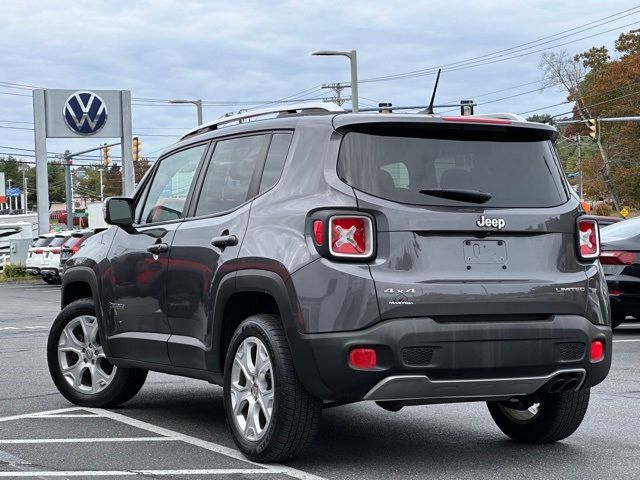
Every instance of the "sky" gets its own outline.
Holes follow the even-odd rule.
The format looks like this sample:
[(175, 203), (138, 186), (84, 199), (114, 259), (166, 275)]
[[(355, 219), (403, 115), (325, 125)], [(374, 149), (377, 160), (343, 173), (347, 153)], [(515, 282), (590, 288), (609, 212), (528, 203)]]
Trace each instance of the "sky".
[[(477, 100), (476, 113), (513, 112), (559, 113), (572, 109), (566, 105), (550, 106), (564, 102), (567, 94), (556, 88), (541, 89), (540, 50), (575, 54), (594, 46), (606, 45), (611, 51), (618, 34), (640, 26), (640, 6), (627, 1), (564, 0), (400, 1), (252, 1), (140, 0), (134, 1), (0, 0), (0, 154), (12, 153), (30, 155), (33, 145), (31, 87), (75, 89), (110, 89), (131, 90), (133, 133), (141, 138), (143, 155), (153, 158), (197, 123), (194, 105), (169, 105), (169, 99), (203, 99), (205, 121), (212, 121), (225, 113), (287, 98), (331, 98), (332, 92), (320, 89), (320, 84), (349, 81), (348, 58), (310, 56), (316, 50), (357, 50), (361, 108), (388, 101), (396, 105), (428, 104), (434, 80), (433, 74), (380, 81), (370, 79), (444, 66), (435, 104), (470, 99)], [(96, 146), (104, 140), (48, 139), (48, 152), (78, 151)], [(468, 69), (457, 63), (474, 57), (481, 57)], [(575, 30), (519, 48), (515, 47), (569, 30)], [(509, 49), (492, 57), (484, 56)]]

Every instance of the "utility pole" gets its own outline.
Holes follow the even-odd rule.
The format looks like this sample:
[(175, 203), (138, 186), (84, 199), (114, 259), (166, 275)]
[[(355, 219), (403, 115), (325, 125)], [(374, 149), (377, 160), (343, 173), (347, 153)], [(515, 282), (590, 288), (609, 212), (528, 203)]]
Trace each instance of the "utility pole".
[(582, 203), (583, 199), (583, 175), (582, 162), (581, 141), (581, 137), (579, 134), (577, 137), (578, 157), (579, 181), (579, 194), (580, 200)]
[[(11, 196), (8, 195), (9, 206), (9, 210), (10, 212), (12, 211), (12, 207)], [(12, 180), (10, 179), (7, 180), (8, 184), (8, 188), (10, 191), (11, 187), (11, 184)]]
[(351, 84), (347, 83), (331, 83), (327, 84), (321, 84), (321, 88), (325, 89), (329, 89), (333, 91), (335, 95), (335, 99), (333, 99), (337, 105), (341, 106), (348, 100), (341, 97), (341, 92), (346, 88), (350, 88)]

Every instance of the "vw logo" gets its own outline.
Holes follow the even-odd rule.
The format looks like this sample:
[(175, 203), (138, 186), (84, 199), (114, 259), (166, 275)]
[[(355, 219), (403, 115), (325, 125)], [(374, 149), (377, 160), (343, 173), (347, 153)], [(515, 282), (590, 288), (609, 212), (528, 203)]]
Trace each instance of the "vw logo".
[(85, 91), (78, 91), (71, 95), (66, 101), (63, 108), (63, 115), (66, 125), (74, 132), (84, 135), (93, 135), (106, 125), (107, 117), (107, 112), (106, 105), (102, 99), (93, 92)]

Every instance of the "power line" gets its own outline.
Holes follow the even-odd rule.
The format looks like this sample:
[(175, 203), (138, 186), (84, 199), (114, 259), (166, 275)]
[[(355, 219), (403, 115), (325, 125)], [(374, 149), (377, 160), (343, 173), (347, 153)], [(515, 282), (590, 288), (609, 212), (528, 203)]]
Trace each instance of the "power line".
[[(584, 106), (584, 108), (589, 108), (600, 105), (608, 103), (624, 98), (635, 95), (640, 94), (640, 90), (634, 92), (610, 99)], [(566, 101), (560, 103), (543, 107), (536, 109), (523, 112), (520, 112), (519, 115), (523, 115), (529, 113), (531, 113), (549, 108), (566, 104), (573, 102), (569, 101)], [(573, 113), (573, 110), (567, 112), (559, 113), (553, 116), (569, 114)], [(608, 91), (601, 93), (607, 93)]]
[[(622, 19), (630, 16), (639, 13), (640, 5), (623, 11), (604, 17), (582, 25), (515, 46), (478, 56), (459, 61), (428, 68), (401, 73), (371, 78), (360, 80), (360, 83), (366, 83), (416, 77), (426, 75), (432, 75), (440, 68), (446, 71), (454, 71), (492, 63), (496, 63), (494, 59), (502, 57), (511, 56), (506, 59), (517, 58), (525, 55), (509, 56), (516, 53), (528, 50), (572, 36)], [(552, 48), (565, 45), (579, 41), (632, 25), (638, 22), (634, 22), (629, 24), (616, 27), (610, 30), (608, 30), (543, 49)], [(540, 52), (538, 50), (524, 54), (527, 55)], [(566, 35), (562, 35), (572, 31), (573, 33)], [(610, 20), (613, 17), (621, 17)], [(503, 58), (501, 61), (507, 60)]]

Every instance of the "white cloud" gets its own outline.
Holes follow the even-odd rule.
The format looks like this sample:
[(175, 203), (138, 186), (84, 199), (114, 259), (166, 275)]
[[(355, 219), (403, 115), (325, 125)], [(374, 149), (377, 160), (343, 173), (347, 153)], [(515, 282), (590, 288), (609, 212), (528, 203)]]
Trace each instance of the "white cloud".
[[(131, 89), (133, 97), (156, 98), (201, 98), (207, 100), (265, 100), (281, 98), (322, 83), (348, 80), (348, 64), (345, 58), (311, 57), (310, 52), (319, 49), (358, 49), (360, 79), (415, 70), (450, 63), (531, 41), (630, 7), (624, 0), (607, 1), (606, 8), (594, 0), (559, 2), (549, 0), (529, 1), (492, 0), (455, 2), (449, 1), (292, 1), (204, 1), (150, 0), (133, 2), (124, 0), (81, 2), (69, 0), (48, 1), (24, 0), (0, 3), (3, 31), (0, 37), (0, 80), (56, 88)], [(440, 101), (466, 98), (540, 79), (539, 54), (471, 69), (443, 73), (438, 97)], [(434, 77), (426, 76), (406, 80), (361, 84), (362, 97), (399, 104), (425, 103), (430, 95)], [(134, 129), (140, 133), (171, 134), (166, 130), (151, 131), (150, 127), (190, 127), (196, 118), (193, 107), (134, 106)], [(564, 101), (563, 93), (549, 90), (481, 107), (479, 111), (523, 111)], [(0, 120), (30, 121), (32, 115), (30, 98), (0, 94)], [(0, 145), (32, 148), (32, 132), (0, 128)], [(614, 32), (564, 47), (574, 53), (595, 45), (612, 45), (619, 32)], [(154, 151), (173, 140), (169, 137), (143, 137), (144, 152)], [(206, 107), (206, 118), (212, 118), (239, 107)], [(619, 22), (590, 31), (584, 35), (640, 19), (640, 14)], [(52, 151), (69, 147), (68, 142), (49, 141)], [(29, 93), (28, 91), (0, 87), (0, 92)], [(505, 96), (536, 87), (532, 86), (506, 92)]]

